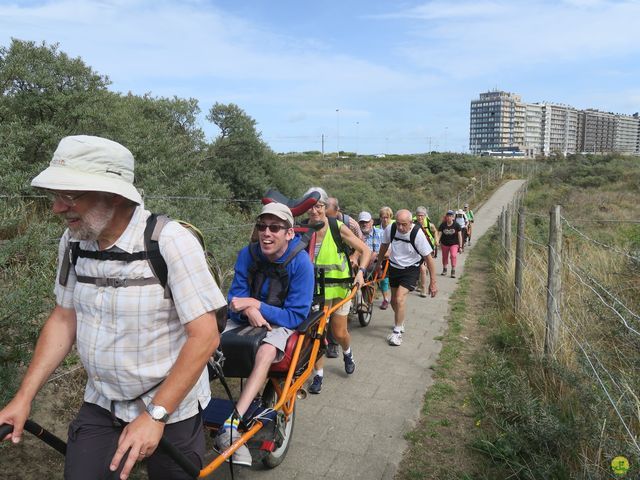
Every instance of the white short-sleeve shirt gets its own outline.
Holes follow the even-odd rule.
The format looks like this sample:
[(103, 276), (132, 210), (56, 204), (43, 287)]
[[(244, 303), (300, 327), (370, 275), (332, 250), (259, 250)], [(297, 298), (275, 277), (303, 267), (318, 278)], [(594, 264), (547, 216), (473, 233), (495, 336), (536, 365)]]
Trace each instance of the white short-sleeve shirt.
[[(184, 325), (206, 313), (223, 307), (227, 302), (209, 271), (201, 245), (192, 234), (176, 222), (169, 222), (164, 228), (159, 238), (159, 247), (168, 269), (167, 280), (173, 299), (164, 299), (164, 289), (158, 284), (115, 288), (77, 282), (76, 274), (101, 278), (145, 278), (154, 277), (147, 260), (125, 262), (78, 258), (75, 270), (71, 268), (66, 287), (57, 282), (54, 290), (58, 306), (75, 309), (77, 320), (76, 342), (79, 355), (88, 375), (84, 400), (108, 409), (115, 400), (115, 415), (125, 421), (130, 422), (141, 413), (141, 406), (132, 400), (141, 397), (146, 405), (151, 401), (158, 385), (168, 376), (187, 337)], [(150, 212), (139, 205), (125, 231), (109, 250), (133, 253), (145, 249), (143, 235)], [(210, 400), (210, 391), (207, 371), (205, 367), (197, 382), (168, 420), (172, 423), (189, 418), (198, 413), (198, 403), (204, 409)], [(68, 229), (59, 243), (58, 274), (70, 236)], [(80, 241), (80, 249), (98, 251), (97, 241)]]
[(393, 267), (403, 269), (418, 264), (424, 256), (431, 254), (432, 249), (423, 231), (420, 229), (415, 238), (415, 243), (418, 253), (410, 241), (410, 235), (411, 231), (405, 234), (396, 229), (395, 237), (393, 242), (391, 242), (391, 228), (393, 224), (389, 224), (384, 230), (382, 243), (387, 244), (391, 243), (389, 247), (390, 256), (389, 258), (390, 262)]

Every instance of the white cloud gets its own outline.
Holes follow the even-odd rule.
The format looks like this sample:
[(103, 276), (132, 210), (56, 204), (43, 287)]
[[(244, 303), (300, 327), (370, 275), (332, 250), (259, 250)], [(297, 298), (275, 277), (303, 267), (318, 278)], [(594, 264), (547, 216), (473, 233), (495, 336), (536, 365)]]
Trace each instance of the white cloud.
[(564, 62), (576, 62), (628, 54), (640, 51), (640, 44), (635, 33), (640, 15), (640, 3), (636, 1), (612, 2), (581, 0), (571, 0), (563, 3), (515, 2), (461, 3), (449, 8), (439, 2), (431, 2), (401, 13), (415, 19), (411, 33), (413, 38), (406, 40), (399, 50), (418, 66), (459, 78), (495, 73), (509, 69), (532, 69)]

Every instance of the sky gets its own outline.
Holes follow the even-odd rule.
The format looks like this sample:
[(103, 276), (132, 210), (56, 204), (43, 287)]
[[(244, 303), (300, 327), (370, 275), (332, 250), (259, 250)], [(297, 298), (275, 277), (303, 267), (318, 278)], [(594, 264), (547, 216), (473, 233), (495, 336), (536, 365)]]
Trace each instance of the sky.
[(525, 102), (551, 102), (624, 114), (640, 112), (640, 0), (438, 0), (432, 1), (330, 0), (320, 1), (290, 0), (70, 0), (0, 1), (0, 46), (9, 47), (12, 38), (54, 44), (71, 57), (80, 57), (98, 73), (110, 77), (112, 91), (167, 97), (196, 98), (201, 109), (200, 124), (211, 141), (219, 132), (205, 117), (213, 103), (235, 103), (255, 120), (264, 140), (277, 152), (326, 151), (344, 150), (364, 154), (395, 153), (422, 153), (430, 150), (468, 152), (470, 102), (486, 91), (498, 89), (519, 94)]

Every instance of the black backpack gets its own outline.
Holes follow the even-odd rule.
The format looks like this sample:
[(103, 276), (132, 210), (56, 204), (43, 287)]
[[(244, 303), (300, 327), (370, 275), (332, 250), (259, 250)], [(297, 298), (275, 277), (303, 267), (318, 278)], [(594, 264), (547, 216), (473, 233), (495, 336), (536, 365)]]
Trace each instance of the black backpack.
[(254, 262), (249, 269), (248, 276), (248, 283), (250, 287), (251, 297), (256, 299), (260, 299), (260, 293), (267, 278), (270, 279), (268, 295), (265, 303), (278, 307), (282, 307), (289, 291), (289, 278), (286, 266), (296, 257), (298, 253), (307, 248), (309, 244), (313, 230), (310, 229), (303, 234), (299, 242), (291, 251), (285, 260), (280, 263), (276, 263), (260, 259), (258, 255), (259, 246), (258, 242), (252, 242), (249, 246), (249, 251)]
[[(140, 260), (147, 260), (154, 275), (153, 277), (138, 279), (89, 277), (85, 276), (77, 276), (77, 281), (81, 283), (88, 283), (103, 287), (110, 286), (116, 288), (131, 286), (139, 286), (157, 284), (161, 285), (165, 291), (164, 298), (171, 298), (171, 293), (167, 283), (168, 270), (166, 262), (160, 252), (158, 239), (162, 230), (172, 219), (165, 215), (152, 213), (148, 218), (144, 233), (144, 240), (145, 250), (131, 253), (125, 252), (95, 251), (84, 250), (80, 248), (80, 243), (76, 241), (70, 241), (65, 252), (65, 259), (61, 267), (58, 281), (63, 287), (67, 284), (69, 272), (71, 268), (75, 269), (78, 258), (90, 258), (105, 261), (110, 260), (121, 261), (129, 263)], [(211, 254), (206, 250), (202, 233), (195, 227), (189, 223), (177, 220), (180, 224), (192, 233), (203, 247), (209, 268), (216, 282), (220, 285), (219, 278), (211, 264)], [(218, 329), (221, 333), (226, 325), (226, 308), (222, 308), (216, 311)]]
[(397, 227), (396, 223), (392, 223), (390, 233), (390, 243), (396, 240), (401, 241), (406, 243), (410, 243), (418, 255), (422, 258), (422, 254), (418, 250), (415, 243), (415, 239), (418, 233), (422, 228), (419, 224), (414, 224), (412, 229), (410, 233), (410, 237), (409, 240), (402, 239), (400, 238), (396, 238)]

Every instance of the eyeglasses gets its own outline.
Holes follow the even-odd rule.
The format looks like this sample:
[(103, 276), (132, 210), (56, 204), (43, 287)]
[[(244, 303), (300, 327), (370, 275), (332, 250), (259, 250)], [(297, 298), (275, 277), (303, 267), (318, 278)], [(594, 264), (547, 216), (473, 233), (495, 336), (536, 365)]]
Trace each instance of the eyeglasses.
[(73, 207), (76, 205), (76, 201), (83, 196), (89, 193), (89, 190), (75, 195), (48, 190), (45, 190), (44, 193), (47, 198), (53, 203), (59, 200), (65, 205), (69, 207)]
[(320, 209), (327, 206), (323, 203), (316, 203), (310, 208), (313, 209)]
[(260, 232), (265, 232), (268, 228), (271, 233), (277, 233), (282, 230), (286, 230), (290, 228), (291, 227), (281, 225), (279, 224), (272, 224), (258, 223), (257, 222), (256, 227)]

